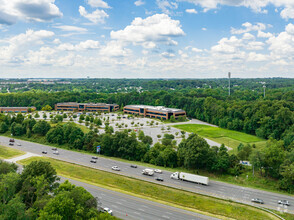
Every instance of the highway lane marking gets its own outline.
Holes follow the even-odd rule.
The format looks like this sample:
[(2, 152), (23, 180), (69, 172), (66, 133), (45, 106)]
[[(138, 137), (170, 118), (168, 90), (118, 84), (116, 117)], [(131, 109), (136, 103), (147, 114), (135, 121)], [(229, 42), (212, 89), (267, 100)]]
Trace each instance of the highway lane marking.
[[(179, 208), (171, 206), (164, 204), (159, 203), (149, 200), (137, 197), (132, 196), (130, 195), (117, 192), (102, 188), (89, 184), (79, 181), (78, 181), (80, 184), (90, 188), (98, 190), (97, 189), (97, 188), (102, 191), (107, 192), (114, 195), (124, 197), (129, 199), (132, 200), (143, 203), (160, 208), (169, 210), (186, 215), (188, 215), (204, 219), (208, 220), (212, 218), (216, 218), (217, 217), (210, 216), (206, 216), (203, 214), (195, 212), (195, 214), (194, 215), (193, 211), (182, 210)], [(189, 212), (191, 213), (186, 213)], [(177, 209), (179, 210), (176, 210)]]

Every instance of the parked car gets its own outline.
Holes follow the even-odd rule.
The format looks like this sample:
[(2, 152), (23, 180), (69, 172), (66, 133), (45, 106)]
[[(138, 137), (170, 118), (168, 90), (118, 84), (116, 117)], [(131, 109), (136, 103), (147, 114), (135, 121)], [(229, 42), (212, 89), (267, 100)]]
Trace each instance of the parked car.
[(8, 144), (12, 146), (15, 144), (11, 142)]
[(156, 173), (160, 173), (161, 175), (162, 171), (163, 170), (158, 169), (155, 169), (154, 172)]
[(47, 154), (47, 151), (42, 151), (43, 154)]
[(90, 161), (91, 163), (95, 163), (98, 162), (94, 159), (91, 159)]
[(159, 181), (163, 181), (165, 180), (161, 177), (156, 177), (155, 180)]
[(107, 213), (111, 215), (112, 215), (112, 210), (106, 207), (101, 211)]
[(56, 148), (52, 148), (53, 151), (56, 151), (58, 149)]
[(14, 139), (10, 139), (9, 142), (15, 142), (15, 140)]
[(279, 199), (278, 204), (287, 205), (285, 206), (290, 206), (290, 205), (289, 201), (285, 200), (280, 200)]
[(21, 144), (19, 143), (17, 143), (17, 146), (21, 146)]
[(120, 168), (118, 166), (114, 166), (113, 165), (112, 170), (119, 171), (120, 171)]
[(59, 155), (59, 152), (57, 150), (53, 152), (53, 154), (58, 155)]
[(92, 156), (92, 160), (93, 159), (97, 160), (99, 158), (96, 156)]
[(134, 164), (130, 165), (130, 167), (135, 168), (137, 168), (137, 165), (132, 165)]
[(255, 203), (264, 204), (264, 201), (261, 199), (257, 198), (253, 198), (251, 201)]

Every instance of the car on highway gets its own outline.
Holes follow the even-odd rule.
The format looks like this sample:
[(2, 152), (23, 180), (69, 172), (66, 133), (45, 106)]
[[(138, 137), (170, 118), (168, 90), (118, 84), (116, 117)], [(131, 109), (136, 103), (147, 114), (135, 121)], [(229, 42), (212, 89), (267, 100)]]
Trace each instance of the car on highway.
[(56, 148), (52, 148), (53, 151), (56, 151), (58, 149)]
[(12, 146), (15, 144), (11, 142), (8, 144)]
[(285, 206), (290, 206), (290, 205), (289, 201), (285, 200), (280, 200), (279, 199), (278, 204), (287, 205)]
[(120, 171), (120, 168), (118, 166), (114, 166), (113, 165), (112, 170), (119, 171)]
[(91, 159), (90, 162), (93, 163), (97, 163), (97, 160), (93, 159)]
[(165, 180), (161, 177), (156, 177), (155, 180), (159, 181), (163, 181)]
[(96, 156), (92, 156), (92, 159), (97, 160), (99, 158)]
[(59, 155), (59, 152), (57, 150), (53, 152), (53, 154), (58, 155)]
[(15, 142), (15, 140), (14, 139), (10, 139), (9, 142)]
[(163, 170), (158, 169), (155, 169), (154, 172), (156, 173), (160, 173), (161, 175), (162, 171)]
[(17, 146), (21, 146), (21, 144), (19, 143), (17, 143)]
[(257, 198), (253, 198), (251, 201), (255, 203), (264, 204), (264, 201), (261, 199)]
[(132, 165), (134, 164), (130, 165), (130, 167), (135, 168), (137, 168), (137, 165)]
[(113, 211), (110, 209), (106, 207), (102, 210), (102, 212), (107, 213), (111, 215), (112, 215)]
[(47, 151), (42, 151), (43, 154), (47, 154)]

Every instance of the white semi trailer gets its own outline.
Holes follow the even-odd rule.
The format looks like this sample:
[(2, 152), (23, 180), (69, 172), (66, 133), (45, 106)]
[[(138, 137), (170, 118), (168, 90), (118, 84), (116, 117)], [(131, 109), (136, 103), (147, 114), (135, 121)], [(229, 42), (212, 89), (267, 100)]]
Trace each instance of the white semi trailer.
[(144, 175), (153, 176), (154, 174), (154, 170), (153, 169), (149, 169), (147, 168), (143, 170), (142, 173)]
[(181, 172), (176, 172), (170, 175), (172, 176), (169, 176), (173, 179), (178, 179), (192, 182), (201, 184), (206, 185), (210, 184), (209, 183), (209, 178), (207, 177), (193, 174)]

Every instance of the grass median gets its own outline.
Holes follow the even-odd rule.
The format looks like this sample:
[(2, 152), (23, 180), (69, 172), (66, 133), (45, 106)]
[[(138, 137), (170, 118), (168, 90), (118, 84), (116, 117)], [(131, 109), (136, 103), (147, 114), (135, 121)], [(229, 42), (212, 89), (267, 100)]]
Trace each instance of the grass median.
[(20, 156), (25, 154), (25, 152), (15, 149), (3, 146), (0, 146), (0, 159), (10, 159), (15, 157)]
[(34, 157), (18, 161), (22, 164), (28, 164), (35, 160), (40, 160), (49, 161), (56, 170), (59, 175), (89, 183), (122, 192), (127, 193), (149, 199), (155, 200), (159, 202), (167, 203), (173, 205), (183, 207), (204, 213), (209, 213), (215, 216), (226, 218), (230, 218), (243, 220), (258, 219), (277, 219), (276, 217), (262, 210), (249, 206), (229, 201), (201, 195), (156, 184), (107, 172), (94, 169), (57, 160), (50, 158), (43, 158)]

